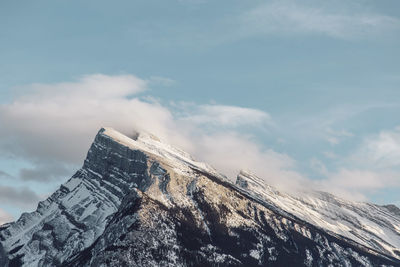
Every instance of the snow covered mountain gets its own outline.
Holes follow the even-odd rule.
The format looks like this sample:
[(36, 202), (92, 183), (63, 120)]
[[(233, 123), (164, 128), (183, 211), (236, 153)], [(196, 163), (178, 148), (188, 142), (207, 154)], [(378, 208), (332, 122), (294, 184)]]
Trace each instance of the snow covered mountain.
[(24, 214), (15, 222), (0, 226), (0, 265), (9, 266), (225, 266), (254, 266), (261, 265), (290, 266), (323, 266), (331, 264), (338, 266), (400, 266), (399, 253), (400, 218), (395, 207), (382, 207), (370, 204), (347, 202), (325, 193), (315, 193), (306, 197), (297, 197), (282, 193), (264, 184), (262, 180), (248, 173), (240, 172), (235, 185), (207, 164), (196, 162), (186, 153), (163, 143), (151, 135), (142, 135), (133, 139), (123, 135), (109, 128), (100, 129), (92, 145), (82, 168), (45, 201), (40, 202), (36, 211)]
[(268, 185), (261, 179), (251, 173), (242, 171), (237, 178), (236, 184), (250, 192), (255, 196), (273, 205), (310, 223), (333, 233), (343, 236), (380, 252), (400, 259), (400, 215), (399, 210), (395, 205), (382, 206), (361, 202), (352, 202), (341, 199), (331, 194), (324, 192), (307, 192), (297, 195), (292, 195), (279, 191)]

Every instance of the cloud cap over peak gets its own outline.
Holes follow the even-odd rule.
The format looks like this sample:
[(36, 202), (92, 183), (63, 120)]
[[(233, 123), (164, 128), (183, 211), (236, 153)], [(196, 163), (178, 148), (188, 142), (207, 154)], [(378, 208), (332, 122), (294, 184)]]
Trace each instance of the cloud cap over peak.
[[(249, 136), (243, 135), (239, 137), (238, 129), (242, 126), (267, 128), (273, 124), (269, 114), (260, 110), (235, 106), (213, 104), (199, 105), (191, 103), (177, 103), (173, 107), (161, 104), (158, 100), (148, 97), (140, 97), (135, 95), (147, 89), (147, 81), (132, 75), (114, 76), (96, 74), (87, 75), (75, 82), (65, 82), (53, 84), (37, 84), (25, 86), (26, 94), (16, 98), (13, 102), (0, 105), (0, 124), (7, 126), (0, 129), (0, 149), (4, 152), (28, 160), (34, 166), (21, 168), (19, 178), (25, 181), (49, 181), (66, 174), (71, 166), (79, 166), (93, 138), (93, 134), (103, 126), (107, 125), (129, 136), (138, 131), (142, 131), (152, 133), (164, 140), (186, 150), (202, 160), (207, 154), (216, 152), (222, 159), (222, 154), (231, 152), (231, 157), (241, 158), (240, 154), (232, 152), (231, 147), (235, 147), (240, 151), (263, 153), (255, 148)], [(239, 166), (227, 165), (216, 159), (210, 162), (234, 175)], [(216, 151), (217, 144), (212, 140), (221, 140), (223, 145), (221, 150)], [(194, 145), (195, 140), (202, 142), (203, 146)]]

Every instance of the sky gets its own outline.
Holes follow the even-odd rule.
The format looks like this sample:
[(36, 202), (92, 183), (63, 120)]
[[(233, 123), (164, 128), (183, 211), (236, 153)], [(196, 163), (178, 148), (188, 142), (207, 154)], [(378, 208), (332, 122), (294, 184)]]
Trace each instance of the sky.
[(2, 0), (0, 7), (0, 223), (17, 219), (22, 212), (35, 210), (38, 202), (51, 194), (81, 166), (94, 136), (102, 126), (110, 126), (128, 135), (136, 131), (151, 132), (164, 140), (193, 154), (196, 159), (209, 163), (233, 180), (240, 169), (247, 169), (283, 190), (306, 187), (330, 192), (349, 200), (400, 205), (400, 4), (398, 0), (313, 1), (282, 0), (278, 1), (210, 1), (204, 0), (152, 1), (56, 0), (20, 1)]

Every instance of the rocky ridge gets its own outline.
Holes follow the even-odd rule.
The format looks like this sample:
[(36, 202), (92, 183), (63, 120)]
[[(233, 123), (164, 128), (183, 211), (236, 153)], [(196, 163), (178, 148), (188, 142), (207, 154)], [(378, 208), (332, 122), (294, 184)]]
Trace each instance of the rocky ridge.
[(315, 191), (301, 192), (298, 194), (291, 194), (279, 191), (271, 186), (268, 185), (261, 179), (252, 173), (243, 171), (238, 175), (236, 183), (254, 196), (263, 200), (272, 205), (325, 230), (345, 237), (371, 248), (396, 258), (400, 259), (400, 216), (399, 209), (393, 205), (383, 206), (362, 202), (353, 202), (345, 200), (328, 193)]

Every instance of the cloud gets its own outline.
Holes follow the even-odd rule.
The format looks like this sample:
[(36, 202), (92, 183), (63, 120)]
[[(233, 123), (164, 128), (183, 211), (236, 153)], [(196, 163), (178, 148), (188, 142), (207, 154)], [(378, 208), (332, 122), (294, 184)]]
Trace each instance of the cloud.
[[(324, 191), (330, 192), (342, 197), (353, 200), (364, 201), (368, 200), (368, 196), (370, 196), (388, 189), (400, 188), (400, 126), (392, 130), (385, 130), (376, 134), (372, 134), (364, 138), (358, 146), (347, 154), (340, 156), (330, 151), (324, 151), (324, 156), (334, 162), (335, 166), (340, 166), (338, 169), (331, 171), (326, 168), (322, 162), (317, 159), (311, 159), (311, 167), (325, 178), (314, 182), (314, 188)], [(338, 133), (345, 136), (353, 136), (345, 132), (338, 131)]]
[(319, 174), (326, 175), (328, 174), (328, 171), (324, 163), (316, 158), (312, 158), (310, 161), (310, 167), (314, 170)]
[[(97, 74), (85, 76), (75, 82), (48, 84), (34, 84), (23, 88), (24, 93), (16, 97), (13, 102), (0, 105), (0, 125), (5, 126), (0, 129), (0, 148), (2, 153), (14, 155), (30, 162), (34, 167), (21, 169), (19, 175), (22, 180), (44, 182), (67, 175), (73, 167), (77, 168), (83, 160), (96, 132), (103, 126), (110, 126), (130, 136), (136, 131), (150, 132), (169, 142), (190, 152), (195, 156), (213, 164), (234, 177), (241, 167), (251, 167), (263, 174), (269, 169), (277, 177), (280, 168), (290, 168), (286, 162), (293, 162), (288, 156), (271, 151), (260, 150), (250, 136), (239, 134), (239, 128), (250, 129), (247, 127), (266, 127), (271, 124), (272, 120), (268, 113), (255, 109), (216, 104), (198, 105), (191, 103), (179, 103), (172, 106), (167, 106), (148, 96), (140, 97), (136, 95), (147, 90), (148, 81), (144, 80), (132, 75), (114, 76)], [(207, 130), (213, 128), (212, 134)], [(272, 167), (275, 163), (280, 166)], [(284, 170), (285, 175), (291, 176)], [(228, 126), (230, 131), (225, 131)]]
[[(256, 7), (244, 13), (241, 17), (242, 31), (244, 35), (287, 34), (320, 34), (335, 38), (346, 39), (351, 39), (369, 36), (374, 36), (400, 29), (400, 20), (396, 18), (384, 15), (376, 14), (361, 10), (352, 6), (356, 12), (351, 13), (333, 6), (322, 5), (319, 1), (310, 6), (304, 1), (269, 1), (269, 2)], [(349, 3), (345, 3), (343, 7), (349, 7)]]
[(4, 224), (5, 223), (10, 222), (14, 220), (12, 216), (12, 215), (1, 209), (0, 210), (0, 225)]
[(167, 87), (172, 86), (176, 84), (176, 81), (172, 79), (166, 77), (156, 76), (151, 76), (149, 80), (149, 84), (152, 85), (152, 84), (165, 86)]
[(389, 188), (393, 189), (396, 188), (400, 189), (400, 127), (397, 127), (392, 130), (383, 130), (376, 134), (372, 134), (364, 138), (358, 146), (346, 156), (339, 157), (331, 152), (325, 152), (325, 156), (331, 159), (335, 159), (337, 164), (342, 167), (332, 172), (326, 171), (324, 173), (325, 179), (315, 182), (315, 186), (321, 190), (330, 192), (348, 199), (359, 200), (365, 201), (371, 195)]
[(336, 159), (338, 158), (338, 154), (337, 156), (334, 152), (330, 151), (324, 151), (323, 154), (325, 157), (332, 160), (332, 159)]
[(36, 164), (59, 162), (61, 164), (77, 164), (81, 163), (95, 132), (102, 126), (107, 125), (114, 127), (128, 134), (135, 128), (140, 129), (145, 128), (153, 132), (161, 132), (172, 119), (170, 112), (156, 102), (143, 101), (131, 96), (147, 89), (147, 82), (132, 75), (110, 76), (97, 74), (85, 76), (76, 82), (70, 83), (44, 84), (34, 84), (23, 88), (24, 93), (17, 97), (13, 102), (0, 105), (0, 138), (0, 147), (3, 152), (22, 157)]
[(367, 201), (367, 195), (375, 193), (379, 190), (386, 188), (400, 187), (400, 173), (391, 171), (383, 171), (379, 172), (370, 170), (348, 169), (343, 168), (333, 173), (329, 174), (326, 179), (315, 182), (315, 186), (321, 190), (330, 192), (342, 197), (353, 200), (363, 201)]
[(100, 74), (95, 74), (91, 75), (82, 76), (77, 82), (70, 82), (51, 84), (32, 84), (26, 87), (25, 86), (26, 91), (35, 91), (35, 94), (25, 94), (19, 97), (21, 101), (31, 101), (35, 100), (40, 101), (43, 95), (54, 100), (66, 101), (71, 99), (76, 100), (79, 98), (87, 99), (89, 97), (96, 100), (105, 99), (112, 99), (132, 95), (147, 90), (147, 82), (132, 75), (119, 75), (111, 76)]
[(296, 134), (296, 138), (302, 138), (308, 140), (323, 141), (328, 143), (333, 146), (341, 143), (351, 138), (355, 137), (355, 134), (351, 132), (348, 128), (354, 128), (353, 123), (361, 117), (364, 114), (374, 109), (381, 109), (391, 106), (385, 103), (367, 103), (369, 104), (355, 105), (339, 105), (311, 115), (312, 116), (301, 117), (293, 116), (287, 124), (293, 129), (287, 130), (286, 128), (286, 132)]
[(162, 46), (171, 47), (182, 46), (201, 49), (210, 46), (216, 46), (227, 43), (254, 38), (260, 38), (281, 36), (285, 37), (324, 36), (335, 39), (351, 41), (368, 39), (376, 41), (389, 40), (400, 33), (400, 19), (395, 16), (386, 15), (380, 10), (374, 10), (374, 5), (367, 3), (373, 1), (327, 1), (307, 0), (303, 1), (289, 0), (270, 0), (257, 2), (251, 1), (237, 5), (233, 3), (222, 11), (214, 14), (208, 14), (207, 20), (199, 24), (195, 17), (184, 23), (164, 23), (163, 18), (148, 23), (146, 28), (136, 27), (129, 29), (129, 33), (139, 37), (139, 42), (146, 46)]
[(391, 130), (384, 130), (377, 134), (366, 137), (355, 153), (349, 158), (354, 162), (359, 165), (366, 166), (374, 166), (374, 168), (394, 168), (392, 167), (400, 168), (400, 127), (396, 127), (395, 129)]
[(262, 149), (260, 145), (243, 135), (233, 132), (223, 132), (210, 135), (204, 134), (193, 141), (202, 145), (195, 147), (193, 151), (198, 158), (203, 161), (209, 162), (220, 171), (234, 179), (240, 169), (245, 169), (250, 170), (257, 175), (261, 177), (269, 183), (285, 190), (293, 190), (308, 182), (305, 177), (293, 170), (296, 163), (291, 157), (285, 154), (276, 152), (270, 149)]
[(40, 198), (36, 193), (29, 189), (25, 187), (21, 188), (17, 188), (6, 186), (0, 186), (0, 203), (4, 204), (6, 203), (14, 205), (21, 207), (31, 207), (37, 203), (40, 199)]
[(332, 145), (336, 145), (340, 143), (344, 138), (353, 137), (354, 135), (348, 131), (344, 130), (345, 129), (339, 130), (333, 130), (333, 129), (329, 127), (324, 130), (325, 132), (325, 140), (329, 142)]
[(217, 126), (237, 127), (241, 125), (260, 126), (267, 124), (272, 126), (272, 120), (269, 114), (263, 111), (255, 109), (234, 106), (218, 105), (191, 105), (185, 107), (186, 111), (190, 113), (182, 116), (181, 120), (188, 121), (195, 124)]

